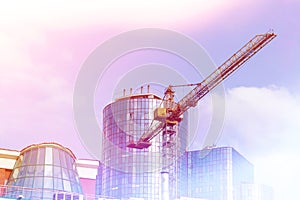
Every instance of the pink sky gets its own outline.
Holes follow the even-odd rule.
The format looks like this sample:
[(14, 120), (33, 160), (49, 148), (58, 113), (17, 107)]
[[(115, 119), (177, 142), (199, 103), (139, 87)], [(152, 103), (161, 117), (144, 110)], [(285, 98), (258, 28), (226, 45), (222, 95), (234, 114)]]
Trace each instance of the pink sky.
[[(300, 110), (299, 87), (299, 56), (300, 49), (299, 4), (297, 0), (281, 1), (239, 1), (235, 0), (223, 1), (219, 0), (211, 2), (201, 0), (197, 1), (185, 1), (181, 3), (153, 1), (146, 2), (134, 1), (90, 1), (83, 3), (52, 1), (42, 3), (38, 1), (23, 2), (11, 1), (1, 5), (0, 30), (0, 121), (0, 148), (21, 149), (29, 144), (47, 141), (54, 141), (71, 148), (78, 158), (89, 157), (78, 137), (73, 119), (72, 100), (75, 81), (82, 64), (91, 52), (104, 41), (117, 34), (134, 29), (152, 27), (175, 30), (189, 36), (203, 45), (217, 65), (221, 63), (257, 33), (263, 33), (273, 27), (278, 36), (269, 46), (249, 61), (246, 66), (225, 83), (228, 99), (226, 120), (220, 144), (234, 146), (257, 167), (258, 180), (272, 185), (277, 191), (277, 200), (284, 198), (288, 192), (293, 200), (295, 187), (299, 185), (300, 175), (293, 166), (300, 166), (298, 155), (300, 151), (295, 141), (299, 141), (299, 114)], [(282, 170), (283, 164), (291, 167), (284, 178), (277, 170)], [(291, 184), (290, 188), (272, 179), (275, 173), (279, 174), (275, 177)], [(246, 122), (251, 122), (251, 129), (245, 130)], [(269, 167), (277, 166), (271, 175)], [(112, 91), (101, 91), (105, 94)], [(239, 125), (235, 126), (238, 119)]]

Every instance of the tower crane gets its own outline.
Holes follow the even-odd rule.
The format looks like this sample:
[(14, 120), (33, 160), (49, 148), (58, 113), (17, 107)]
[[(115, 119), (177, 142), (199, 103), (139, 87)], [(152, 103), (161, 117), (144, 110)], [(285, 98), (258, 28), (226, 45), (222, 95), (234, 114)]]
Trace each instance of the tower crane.
[(163, 107), (157, 108), (154, 112), (154, 120), (158, 122), (152, 124), (149, 128), (140, 138), (136, 143), (132, 142), (126, 147), (141, 149), (147, 148), (151, 145), (151, 141), (154, 137), (158, 135), (162, 129), (167, 127), (170, 133), (172, 134), (172, 127), (178, 124), (182, 119), (183, 114), (190, 108), (196, 106), (199, 100), (203, 98), (206, 94), (214, 88), (240, 67), (255, 54), (276, 37), (276, 34), (271, 31), (264, 34), (259, 34), (255, 36), (221, 65), (205, 79), (202, 82), (194, 84), (187, 84), (190, 86), (196, 86), (177, 103), (175, 103), (174, 99), (175, 93), (173, 89), (174, 86), (171, 85), (166, 89), (165, 94), (163, 101)]

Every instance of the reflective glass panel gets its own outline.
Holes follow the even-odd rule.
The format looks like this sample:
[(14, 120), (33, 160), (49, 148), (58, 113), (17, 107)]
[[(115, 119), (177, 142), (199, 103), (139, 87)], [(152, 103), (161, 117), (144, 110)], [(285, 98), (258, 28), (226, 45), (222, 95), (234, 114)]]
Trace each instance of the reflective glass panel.
[(44, 176), (53, 176), (53, 166), (46, 165), (44, 168), (45, 169), (44, 172)]
[(65, 180), (63, 180), (63, 184), (65, 192), (66, 191), (71, 191), (71, 185), (69, 181)]
[(44, 188), (48, 188), (52, 189), (53, 187), (53, 178), (45, 177), (44, 180)]
[(46, 150), (45, 159), (45, 164), (52, 164), (53, 156), (52, 152), (52, 148), (48, 148), (47, 146)]
[(54, 167), (53, 176), (56, 177), (62, 177), (61, 168), (61, 167), (54, 166), (53, 169)]
[(40, 164), (44, 164), (45, 160), (45, 149), (43, 148), (41, 148), (39, 149), (38, 162), (36, 163)]
[(61, 163), (60, 162), (59, 150), (57, 149), (53, 149), (53, 164), (59, 166), (60, 166)]
[(54, 181), (54, 188), (58, 190), (63, 190), (63, 180), (59, 178), (55, 178), (53, 179)]
[(35, 165), (37, 162), (37, 152), (38, 154), (37, 149), (32, 149), (31, 152), (30, 164), (33, 165)]
[(42, 165), (38, 165), (37, 167), (36, 165), (35, 172), (35, 176), (44, 176), (44, 166)]
[(43, 177), (36, 177), (35, 176), (34, 181), (33, 187), (36, 188), (43, 188)]

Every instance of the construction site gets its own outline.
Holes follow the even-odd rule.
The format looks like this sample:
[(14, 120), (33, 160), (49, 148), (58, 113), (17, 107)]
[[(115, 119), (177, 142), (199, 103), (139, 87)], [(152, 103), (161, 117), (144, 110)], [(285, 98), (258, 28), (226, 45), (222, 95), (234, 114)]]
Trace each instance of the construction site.
[[(207, 77), (200, 82), (181, 85), (170, 85), (166, 88), (162, 97), (149, 91), (150, 86), (142, 87), (140, 93), (126, 93), (107, 105), (103, 110), (103, 158), (99, 163), (95, 180), (95, 196), (84, 196), (80, 181), (74, 165), (76, 158), (70, 150), (55, 144), (47, 144), (25, 148), (15, 159), (15, 163), (0, 194), (6, 199), (89, 199), (175, 200), (195, 199), (204, 200), (248, 200), (254, 197), (259, 190), (261, 196), (265, 195), (261, 200), (272, 200), (268, 187), (259, 186), (254, 183), (253, 165), (232, 147), (223, 147), (209, 146), (203, 149), (195, 151), (187, 151), (188, 119), (188, 112), (190, 108), (197, 106), (198, 102), (217, 86), (239, 68), (273, 39), (277, 36), (274, 32), (268, 32), (264, 34), (256, 35), (229, 58)], [(181, 100), (175, 101), (177, 87), (194, 87)], [(55, 159), (54, 153), (59, 154), (65, 163)], [(37, 162), (29, 160), (28, 154)], [(65, 195), (70, 193), (75, 195)]]

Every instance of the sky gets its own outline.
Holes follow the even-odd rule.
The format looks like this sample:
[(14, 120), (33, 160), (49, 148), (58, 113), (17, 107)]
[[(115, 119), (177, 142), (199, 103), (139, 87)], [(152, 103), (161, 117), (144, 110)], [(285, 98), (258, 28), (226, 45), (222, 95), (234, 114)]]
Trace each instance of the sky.
[[(78, 158), (87, 158), (91, 157), (82, 143), (77, 133), (73, 110), (73, 94), (78, 74), (89, 55), (100, 45), (109, 39), (124, 32), (142, 28), (157, 28), (175, 31), (188, 36), (201, 45), (213, 61), (217, 67), (255, 35), (273, 29), (278, 36), (224, 83), (226, 108), (222, 134), (219, 139), (217, 145), (222, 146), (233, 146), (255, 166), (255, 176), (256, 182), (273, 186), (276, 200), (291, 199), (298, 197), (297, 187), (300, 183), (300, 147), (297, 143), (300, 139), (299, 131), (300, 127), (300, 62), (299, 55), (300, 51), (299, 0), (282, 0), (270, 1), (247, 0), (183, 1), (176, 3), (172, 1), (112, 1), (29, 1), (25, 2), (11, 1), (2, 4), (0, 8), (0, 122), (0, 148), (15, 149), (20, 150), (30, 144), (51, 141), (57, 142), (71, 149)], [(100, 82), (101, 91), (97, 91), (96, 98), (100, 105), (108, 104), (113, 91), (107, 82)], [(199, 110), (203, 110), (203, 118), (209, 118), (211, 113), (209, 98), (199, 103)], [(152, 59), (158, 52), (149, 52), (139, 58), (139, 65)], [(117, 72), (124, 73), (124, 67), (106, 75), (114, 81), (120, 79)], [(157, 62), (167, 63), (168, 56), (158, 55)], [(187, 70), (182, 73), (194, 80), (192, 71)], [(94, 112), (101, 112), (102, 107)]]

